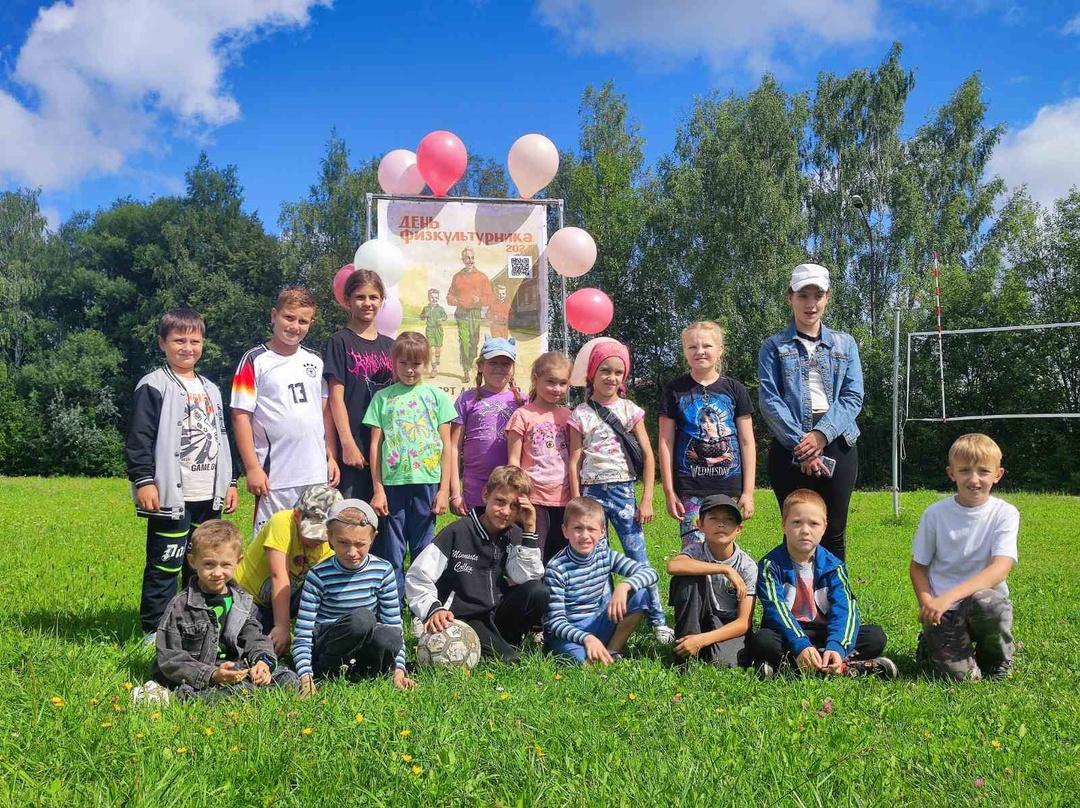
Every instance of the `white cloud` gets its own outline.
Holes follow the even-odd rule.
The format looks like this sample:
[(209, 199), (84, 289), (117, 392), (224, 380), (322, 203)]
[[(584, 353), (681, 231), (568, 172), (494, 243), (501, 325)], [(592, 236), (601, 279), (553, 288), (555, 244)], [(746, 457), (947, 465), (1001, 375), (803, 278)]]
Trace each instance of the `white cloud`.
[(1062, 35), (1080, 35), (1080, 13), (1078, 13), (1065, 24), (1061, 30)]
[(1032, 197), (1046, 206), (1067, 193), (1071, 187), (1080, 184), (1080, 149), (1076, 148), (1080, 140), (1080, 95), (1057, 104), (1041, 107), (1032, 123), (1023, 128), (1007, 133), (994, 151), (988, 170), (991, 175), (999, 175), (1011, 186), (1026, 184)]
[(69, 4), (61, 1), (40, 10), (18, 55), (10, 83), (20, 92), (0, 92), (0, 179), (53, 189), (69, 185), (90, 174), (115, 173), (136, 152), (160, 149), (170, 129), (197, 130), (223, 125), (240, 118), (240, 106), (223, 83), (223, 73), (245, 44), (276, 28), (306, 26), (312, 7), (329, 5), (332, 0), (74, 0)]
[(757, 72), (774, 64), (777, 47), (783, 45), (815, 55), (825, 47), (867, 40), (878, 35), (878, 0), (679, 0), (675, 3), (652, 0), (538, 0), (537, 9), (541, 20), (567, 38), (575, 48), (603, 53), (631, 51), (649, 60), (702, 57), (717, 71), (740, 65)]

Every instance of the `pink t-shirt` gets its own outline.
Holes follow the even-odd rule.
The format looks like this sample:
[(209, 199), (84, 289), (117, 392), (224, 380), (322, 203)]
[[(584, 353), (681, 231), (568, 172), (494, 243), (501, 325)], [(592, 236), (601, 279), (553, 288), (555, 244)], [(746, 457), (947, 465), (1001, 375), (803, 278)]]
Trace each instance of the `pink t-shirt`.
[(548, 412), (539, 412), (533, 403), (529, 403), (514, 411), (506, 428), (506, 432), (512, 432), (521, 436), (521, 466), (531, 479), (533, 487), (530, 499), (534, 504), (555, 507), (565, 506), (570, 498), (570, 491), (568, 471), (568, 444), (567, 423), (571, 414), (568, 408), (560, 406)]

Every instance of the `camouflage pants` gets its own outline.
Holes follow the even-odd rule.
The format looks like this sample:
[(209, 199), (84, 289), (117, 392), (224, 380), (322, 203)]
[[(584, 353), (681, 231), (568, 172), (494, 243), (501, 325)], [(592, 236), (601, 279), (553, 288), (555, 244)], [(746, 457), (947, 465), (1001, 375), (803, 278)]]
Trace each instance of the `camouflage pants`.
[(961, 601), (952, 609), (945, 613), (937, 626), (924, 627), (921, 640), (930, 664), (935, 671), (956, 680), (979, 679), (984, 675), (1002, 674), (1012, 666), (1013, 644), (1012, 628), (1013, 608), (1009, 599), (993, 589), (982, 589)]

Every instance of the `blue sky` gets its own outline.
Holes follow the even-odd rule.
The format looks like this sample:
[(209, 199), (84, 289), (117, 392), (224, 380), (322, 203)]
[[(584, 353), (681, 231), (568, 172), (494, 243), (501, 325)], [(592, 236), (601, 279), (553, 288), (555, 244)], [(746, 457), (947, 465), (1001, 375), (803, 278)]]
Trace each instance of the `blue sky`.
[(274, 230), (282, 202), (303, 198), (314, 179), (329, 131), (335, 125), (357, 159), (415, 145), (427, 131), (443, 128), (457, 132), (471, 153), (504, 160), (508, 147), (521, 133), (541, 131), (563, 149), (577, 144), (579, 98), (584, 87), (613, 79), (640, 125), (650, 162), (667, 153), (694, 97), (712, 91), (742, 93), (753, 87), (767, 68), (790, 90), (811, 89), (819, 70), (842, 72), (878, 64), (894, 39), (904, 43), (904, 62), (917, 73), (906, 128), (913, 131), (971, 72), (981, 72), (990, 104), (989, 120), (1008, 124), (1009, 134), (992, 167), (1012, 184), (1026, 182), (1038, 199), (1051, 200), (1080, 179), (1080, 1), (996, 2), (813, 0), (679, 0), (536, 0), (532, 2), (421, 0), (397, 4), (319, 0), (74, 0), (65, 4), (6, 0), (0, 6), (0, 187), (41, 186), (43, 203), (53, 221), (125, 196), (141, 198), (177, 192), (201, 148), (218, 164), (237, 164), (249, 205)]

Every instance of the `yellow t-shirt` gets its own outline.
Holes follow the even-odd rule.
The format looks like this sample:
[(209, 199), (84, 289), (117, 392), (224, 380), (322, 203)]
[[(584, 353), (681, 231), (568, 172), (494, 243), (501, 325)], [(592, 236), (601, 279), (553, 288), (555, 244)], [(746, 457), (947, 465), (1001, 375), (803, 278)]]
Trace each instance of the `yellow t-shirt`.
[(269, 606), (269, 599), (260, 598), (262, 590), (270, 576), (270, 569), (265, 550), (269, 548), (285, 553), (289, 578), (300, 584), (310, 567), (333, 555), (333, 550), (326, 541), (315, 547), (307, 547), (301, 541), (291, 509), (274, 513), (247, 547), (243, 559), (237, 568), (234, 577), (235, 582), (251, 595), (258, 605)]

